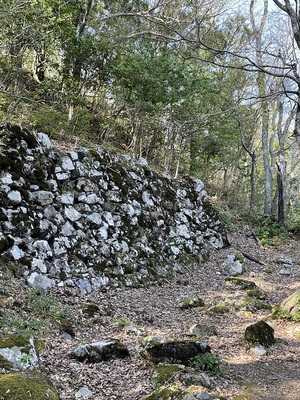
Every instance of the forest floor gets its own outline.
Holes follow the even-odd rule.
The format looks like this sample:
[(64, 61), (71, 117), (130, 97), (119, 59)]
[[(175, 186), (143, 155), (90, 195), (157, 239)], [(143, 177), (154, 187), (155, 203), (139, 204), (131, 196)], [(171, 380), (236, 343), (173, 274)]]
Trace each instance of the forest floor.
[[(264, 266), (245, 258), (245, 272), (242, 277), (255, 282), (257, 286), (266, 292), (268, 301), (273, 305), (277, 304), (292, 293), (300, 288), (300, 264), (299, 241), (289, 239), (274, 247), (263, 247), (251, 234), (251, 228), (241, 224), (235, 231), (228, 234), (231, 246), (220, 250), (212, 250), (210, 259), (190, 274), (180, 275), (169, 281), (146, 288), (126, 289), (110, 289), (105, 292), (95, 292), (84, 297), (73, 289), (64, 288), (55, 290), (51, 294), (59, 299), (60, 304), (71, 313), (76, 339), (71, 340), (63, 336), (54, 326), (47, 332), (43, 332), (46, 348), (41, 354), (40, 367), (46, 370), (50, 379), (58, 386), (61, 400), (81, 398), (75, 395), (85, 385), (92, 393), (90, 400), (138, 400), (143, 396), (152, 392), (150, 380), (154, 365), (146, 361), (140, 354), (146, 337), (160, 337), (166, 339), (188, 339), (187, 330), (193, 324), (215, 324), (218, 335), (203, 338), (210, 346), (214, 354), (221, 357), (221, 375), (211, 376), (212, 388), (204, 391), (218, 394), (229, 400), (300, 400), (300, 323), (284, 320), (271, 320), (271, 310), (249, 312), (237, 311), (229, 305), (230, 311), (224, 314), (207, 313), (210, 304), (229, 303), (245, 293), (227, 284), (225, 280), (226, 274), (222, 265), (228, 254), (234, 254), (238, 251), (246, 252), (264, 263)], [(130, 357), (93, 364), (80, 363), (70, 358), (70, 354), (79, 342), (93, 342), (109, 338), (118, 338), (129, 348)], [(277, 341), (263, 356), (255, 355), (245, 347), (244, 334), (246, 327), (262, 319), (274, 328)], [(180, 297), (196, 295), (204, 300), (206, 306), (189, 309), (180, 309), (179, 304)], [(277, 260), (283, 257), (293, 259), (293, 264), (289, 267), (290, 275), (282, 275), (282, 265)], [(99, 312), (90, 318), (83, 311), (85, 303), (99, 306)]]
[[(300, 324), (290, 321), (272, 320), (270, 310), (252, 312), (237, 312), (232, 308), (225, 314), (208, 314), (205, 307), (182, 310), (179, 306), (180, 296), (196, 295), (202, 298), (206, 304), (219, 303), (225, 300), (232, 300), (244, 294), (240, 291), (225, 284), (226, 277), (222, 265), (228, 254), (233, 254), (237, 251), (243, 251), (262, 261), (264, 265), (245, 259), (246, 271), (242, 277), (253, 281), (267, 293), (269, 301), (273, 306), (300, 288), (300, 265), (299, 242), (289, 239), (274, 247), (265, 248), (249, 234), (250, 228), (243, 226), (229, 234), (231, 246), (225, 249), (213, 251), (209, 261), (202, 265), (192, 274), (178, 276), (173, 280), (147, 288), (112, 290), (83, 296), (68, 290), (57, 292), (62, 302), (73, 310), (74, 325), (76, 334), (76, 341), (93, 342), (108, 338), (117, 338), (128, 346), (131, 357), (98, 364), (80, 364), (71, 360), (69, 356), (75, 345), (73, 341), (65, 339), (60, 333), (54, 333), (46, 338), (46, 350), (42, 355), (42, 366), (48, 370), (53, 381), (59, 384), (61, 400), (76, 399), (75, 394), (81, 387), (86, 386), (92, 391), (94, 400), (137, 400), (152, 391), (150, 379), (154, 366), (146, 362), (140, 354), (144, 338), (157, 336), (167, 339), (188, 339), (187, 330), (191, 324), (213, 323), (217, 327), (218, 335), (205, 338), (214, 353), (221, 357), (222, 374), (211, 378), (213, 385), (209, 392), (218, 393), (229, 400), (237, 398), (241, 400), (300, 400)], [(268, 349), (265, 355), (257, 356), (247, 350), (243, 339), (246, 327), (262, 319), (274, 328), (277, 343)], [(101, 309), (93, 318), (89, 318), (81, 311), (84, 303), (93, 303)], [(289, 275), (281, 275), (282, 265), (276, 261), (284, 256), (293, 260)]]

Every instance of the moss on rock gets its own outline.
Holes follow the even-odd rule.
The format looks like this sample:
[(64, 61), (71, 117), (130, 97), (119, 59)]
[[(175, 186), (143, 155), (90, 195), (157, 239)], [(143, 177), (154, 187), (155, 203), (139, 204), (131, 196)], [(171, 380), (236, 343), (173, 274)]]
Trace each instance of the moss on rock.
[(0, 368), (2, 368), (8, 370), (9, 370), (13, 369), (13, 364), (4, 357), (0, 355)]
[(173, 383), (175, 379), (179, 372), (182, 372), (185, 368), (186, 367), (180, 364), (158, 364), (155, 369), (152, 375), (151, 379), (151, 383), (155, 389), (161, 386), (168, 384)]
[(300, 320), (300, 291), (296, 291), (284, 300), (283, 299), (282, 303), (277, 305), (273, 308), (272, 319), (290, 319), (294, 321), (299, 322)]
[(271, 310), (272, 306), (268, 303), (257, 298), (253, 297), (244, 296), (239, 298), (234, 302), (234, 306), (236, 310), (247, 311), (253, 312), (258, 310), (262, 310), (266, 309), (267, 310)]
[(205, 306), (204, 301), (200, 298), (196, 296), (191, 296), (189, 297), (185, 297), (180, 300), (180, 302), (179, 307), (182, 309), (188, 309), (198, 307), (203, 307)]
[(225, 278), (226, 282), (232, 283), (233, 284), (237, 286), (241, 289), (257, 289), (257, 288), (256, 284), (252, 281), (237, 277), (230, 276)]
[(275, 337), (274, 336), (274, 332), (273, 328), (264, 321), (260, 321), (247, 327), (245, 331), (245, 337), (246, 341), (250, 344), (255, 344), (257, 343), (263, 346), (268, 347), (276, 343)]
[(230, 311), (229, 307), (225, 305), (217, 305), (209, 309), (209, 313), (216, 314), (224, 314)]
[(29, 336), (25, 336), (16, 334), (10, 334), (12, 335), (7, 335), (0, 337), (0, 349), (10, 348), (14, 347), (18, 347), (22, 349), (22, 352), (29, 354), (31, 347), (30, 343), (29, 342)]
[(177, 400), (182, 399), (182, 395), (184, 394), (182, 390), (176, 387), (160, 387), (150, 394), (141, 398), (141, 400)]
[(33, 373), (11, 373), (0, 376), (0, 398), (4, 400), (59, 400), (58, 394), (56, 390), (52, 384), (43, 376), (39, 374)]

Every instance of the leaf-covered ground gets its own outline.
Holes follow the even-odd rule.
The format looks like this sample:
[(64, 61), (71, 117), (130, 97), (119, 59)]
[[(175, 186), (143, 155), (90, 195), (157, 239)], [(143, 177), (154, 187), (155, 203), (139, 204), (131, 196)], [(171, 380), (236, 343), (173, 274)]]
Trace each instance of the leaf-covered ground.
[[(300, 267), (299, 242), (290, 239), (275, 247), (265, 248), (255, 240), (249, 228), (244, 226), (229, 234), (231, 246), (225, 249), (212, 252), (209, 262), (199, 266), (193, 274), (176, 276), (173, 280), (147, 288), (129, 289), (114, 289), (85, 296), (72, 289), (58, 289), (50, 294), (58, 300), (60, 304), (54, 304), (50, 310), (51, 318), (46, 318), (48, 326), (34, 326), (33, 319), (28, 325), (32, 324), (37, 336), (42, 336), (45, 342), (45, 349), (41, 354), (41, 367), (47, 370), (49, 376), (57, 386), (62, 400), (73, 399), (80, 388), (87, 386), (93, 393), (90, 398), (94, 400), (137, 400), (152, 391), (150, 379), (154, 367), (140, 355), (146, 338), (156, 336), (168, 339), (186, 339), (191, 337), (187, 335), (188, 328), (193, 324), (211, 323), (216, 326), (219, 335), (201, 338), (209, 343), (213, 352), (222, 358), (221, 375), (212, 377), (213, 387), (208, 391), (218, 393), (230, 400), (235, 399), (276, 400), (282, 399), (295, 400), (300, 398), (300, 359), (299, 355), (300, 335), (300, 324), (291, 321), (271, 320), (271, 310), (248, 312), (236, 310), (233, 304), (236, 299), (244, 295), (245, 291), (225, 282), (226, 274), (222, 265), (227, 255), (242, 251), (247, 253), (260, 260), (264, 265), (245, 259), (246, 272), (241, 276), (252, 281), (267, 294), (267, 300), (274, 306), (300, 287)], [(106, 338), (117, 338), (128, 346), (131, 357), (97, 364), (81, 364), (70, 358), (70, 354), (78, 342), (93, 342)], [(246, 327), (262, 319), (274, 328), (277, 343), (262, 356), (255, 355), (245, 348), (244, 335)], [(30, 319), (30, 313), (38, 312), (39, 304), (33, 301), (28, 305), (24, 299), (29, 298), (20, 286), (17, 291), (10, 281), (1, 283), (2, 293), (11, 292), (11, 299), (8, 303), (21, 319)], [(59, 309), (67, 310), (75, 331), (75, 339), (71, 340), (62, 334), (59, 323)], [(205, 306), (188, 309), (179, 308), (180, 297), (196, 295), (204, 300)], [(283, 257), (293, 259), (293, 264), (289, 267), (290, 275), (282, 275), (283, 266), (277, 260)], [(209, 311), (212, 306), (226, 303), (230, 311), (221, 315)], [(84, 312), (86, 303), (99, 306), (99, 311), (92, 317)], [(2, 329), (5, 329), (3, 318), (4, 313), (2, 309)]]

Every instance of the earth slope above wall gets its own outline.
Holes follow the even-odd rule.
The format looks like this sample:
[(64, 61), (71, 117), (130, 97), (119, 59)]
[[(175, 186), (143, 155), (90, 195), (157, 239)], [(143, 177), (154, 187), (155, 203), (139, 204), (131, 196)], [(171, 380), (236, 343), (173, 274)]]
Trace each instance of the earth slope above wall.
[(192, 179), (181, 181), (171, 180), (169, 176), (160, 175), (149, 169), (145, 159), (135, 161), (130, 156), (113, 154), (101, 149), (89, 149), (81, 147), (67, 154), (61, 154), (54, 150), (48, 137), (42, 133), (34, 134), (17, 126), (5, 125), (0, 131), (0, 274), (9, 269), (17, 276), (25, 278), (30, 286), (45, 289), (55, 286), (78, 286), (83, 294), (108, 286), (136, 286), (168, 277), (177, 273), (184, 273), (202, 263), (208, 255), (210, 247), (220, 248), (228, 244), (227, 238), (214, 210), (209, 203), (201, 181)]

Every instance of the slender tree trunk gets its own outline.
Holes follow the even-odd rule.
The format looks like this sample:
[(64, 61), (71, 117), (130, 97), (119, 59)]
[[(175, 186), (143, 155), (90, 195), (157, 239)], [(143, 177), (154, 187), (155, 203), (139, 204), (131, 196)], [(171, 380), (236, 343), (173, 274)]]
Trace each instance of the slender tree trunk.
[(251, 189), (250, 195), (249, 214), (251, 216), (253, 212), (255, 206), (256, 196), (256, 185), (255, 180), (256, 160), (256, 154), (255, 150), (251, 153), (249, 153), (251, 157), (251, 163), (250, 182), (250, 191)]
[(264, 215), (269, 217), (272, 213), (272, 180), (273, 176), (272, 171), (270, 160), (269, 135), (269, 114), (268, 110), (264, 110), (262, 117), (262, 143), (263, 161), (265, 177), (264, 188), (265, 195), (264, 196)]
[(281, 227), (285, 226), (286, 220), (286, 162), (283, 155), (279, 155), (279, 161), (277, 164), (278, 171), (277, 175), (278, 197), (278, 221)]
[[(263, 155), (263, 161), (265, 177), (264, 188), (265, 195), (264, 196), (264, 215), (269, 217), (272, 213), (272, 170), (270, 158), (269, 135), (269, 113), (268, 104), (266, 98), (266, 77), (262, 72), (258, 72), (257, 77), (257, 81), (258, 93), (262, 103), (261, 112), (262, 149)], [(262, 16), (260, 22), (257, 27), (254, 15), (255, 15), (254, 8), (255, 0), (251, 0), (250, 5), (250, 14), (251, 24), (255, 40), (256, 62), (258, 66), (263, 66), (262, 51), (262, 36), (268, 12), (268, 0), (264, 0), (264, 7)]]

